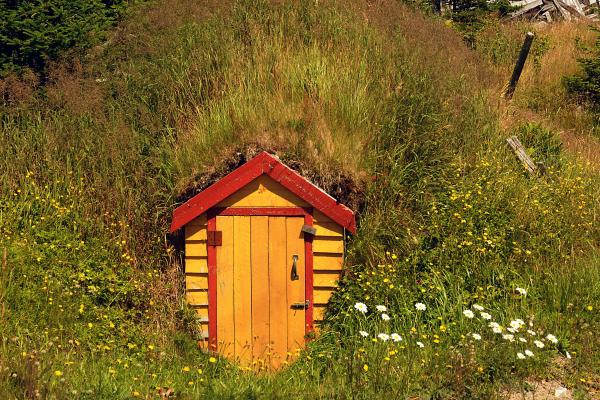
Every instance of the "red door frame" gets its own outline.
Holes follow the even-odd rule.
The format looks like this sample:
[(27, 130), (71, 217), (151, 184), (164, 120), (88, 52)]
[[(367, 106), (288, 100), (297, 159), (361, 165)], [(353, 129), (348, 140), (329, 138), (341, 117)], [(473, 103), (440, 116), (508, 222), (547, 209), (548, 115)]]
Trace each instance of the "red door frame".
[[(213, 208), (207, 211), (207, 231), (216, 231), (216, 216), (300, 216), (304, 217), (304, 225), (313, 226), (312, 208), (296, 207), (275, 207), (271, 208), (251, 207), (230, 207), (226, 208)], [(217, 267), (216, 246), (207, 244), (208, 284), (208, 297), (209, 349), (216, 352), (218, 343), (217, 332), (217, 284), (216, 269)], [(305, 310), (305, 338), (308, 339), (313, 331), (313, 266), (312, 235), (304, 234), (305, 252), (305, 298), (308, 302), (308, 306)]]

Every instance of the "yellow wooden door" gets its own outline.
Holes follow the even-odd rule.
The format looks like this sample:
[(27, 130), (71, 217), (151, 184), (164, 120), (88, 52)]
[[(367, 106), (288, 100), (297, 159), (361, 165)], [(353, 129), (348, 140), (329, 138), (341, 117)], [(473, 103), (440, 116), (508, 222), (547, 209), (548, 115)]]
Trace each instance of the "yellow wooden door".
[(305, 310), (303, 306), (305, 299), (305, 249), (301, 228), (304, 222), (304, 217), (256, 216), (217, 216), (216, 229), (222, 232), (222, 245), (217, 248), (217, 280), (217, 339), (219, 352), (243, 364), (277, 368), (291, 360), (304, 345), (305, 325)]

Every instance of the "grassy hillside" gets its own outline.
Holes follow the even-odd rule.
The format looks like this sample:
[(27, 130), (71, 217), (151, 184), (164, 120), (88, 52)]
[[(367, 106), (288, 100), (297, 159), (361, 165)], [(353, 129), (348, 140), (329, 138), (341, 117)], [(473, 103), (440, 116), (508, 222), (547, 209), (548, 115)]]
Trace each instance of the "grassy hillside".
[[(600, 233), (600, 177), (584, 158), (563, 150), (563, 127), (537, 109), (514, 113), (512, 106), (532, 97), (517, 91), (513, 105), (499, 103), (498, 94), (507, 74), (485, 51), (470, 51), (447, 25), (392, 2), (269, 2), (201, 3), (184, 0), (166, 0), (139, 8), (110, 35), (109, 41), (77, 61), (55, 64), (44, 87), (27, 77), (1, 80), (0, 213), (0, 252), (3, 256), (0, 289), (0, 392), (3, 398), (158, 398), (172, 388), (177, 398), (408, 398), (498, 398), (500, 393), (527, 391), (525, 380), (560, 382), (582, 398), (593, 398), (599, 381)], [(352, 185), (361, 194), (358, 234), (349, 242), (348, 273), (332, 302), (323, 332), (291, 367), (278, 374), (250, 373), (197, 349), (194, 315), (184, 304), (180, 256), (165, 237), (171, 212), (190, 187), (199, 187), (229, 159), (250, 156), (257, 148), (275, 151), (283, 160), (301, 160), (305, 173), (333, 193), (344, 193)], [(529, 178), (503, 142), (508, 134), (517, 134), (535, 159), (548, 165), (548, 175)], [(391, 320), (383, 321), (375, 305), (386, 305)], [(399, 333), (401, 341), (386, 340), (380, 333)], [(363, 314), (354, 306), (364, 302), (370, 312)], [(503, 333), (494, 333), (489, 322), (496, 322)]]

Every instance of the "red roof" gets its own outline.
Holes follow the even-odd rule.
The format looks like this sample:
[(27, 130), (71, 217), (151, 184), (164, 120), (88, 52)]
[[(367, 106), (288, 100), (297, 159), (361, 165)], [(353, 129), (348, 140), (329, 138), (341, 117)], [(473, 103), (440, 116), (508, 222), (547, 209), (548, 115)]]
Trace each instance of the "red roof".
[(348, 208), (339, 203), (332, 197), (285, 165), (276, 157), (266, 152), (263, 152), (227, 175), (174, 210), (170, 231), (173, 232), (187, 224), (251, 182), (258, 177), (265, 174), (274, 180), (349, 231), (355, 234), (356, 228), (354, 213)]

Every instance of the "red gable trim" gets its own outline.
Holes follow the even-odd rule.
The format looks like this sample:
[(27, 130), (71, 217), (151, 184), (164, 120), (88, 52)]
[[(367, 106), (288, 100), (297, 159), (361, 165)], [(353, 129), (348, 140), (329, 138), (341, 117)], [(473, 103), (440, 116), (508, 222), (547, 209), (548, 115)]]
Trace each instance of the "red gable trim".
[(267, 175), (293, 193), (304, 200), (312, 206), (352, 233), (356, 231), (354, 213), (344, 205), (340, 204), (333, 198), (281, 162), (278, 158), (266, 152), (263, 152), (227, 175), (174, 210), (170, 231), (173, 232), (187, 224), (200, 215), (204, 213), (263, 174)]

